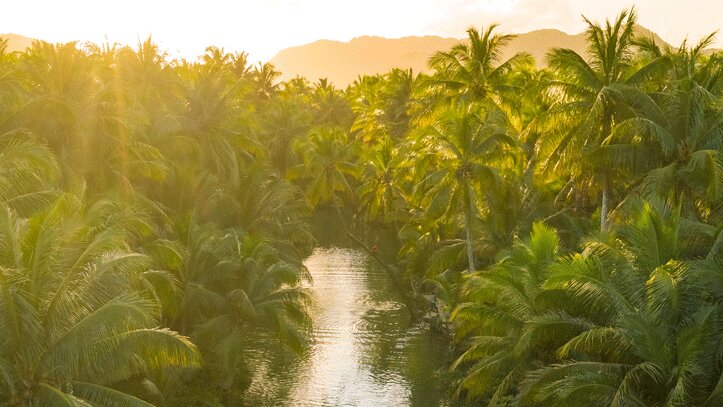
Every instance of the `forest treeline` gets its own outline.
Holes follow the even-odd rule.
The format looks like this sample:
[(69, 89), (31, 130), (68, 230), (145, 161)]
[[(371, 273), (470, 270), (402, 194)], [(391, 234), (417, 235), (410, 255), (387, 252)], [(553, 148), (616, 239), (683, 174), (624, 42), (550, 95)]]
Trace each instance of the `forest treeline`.
[(524, 53), (502, 61), (499, 55), (511, 38), (494, 27), (468, 30), (468, 41), (430, 58), (431, 76), (395, 69), (383, 75), (364, 76), (342, 91), (323, 79), (313, 83), (300, 77), (280, 84), (271, 64), (249, 65), (246, 55), (212, 47), (196, 62), (171, 60), (149, 39), (135, 48), (112, 45), (36, 42), (26, 52), (0, 53), (0, 406), (56, 406), (238, 405), (252, 369), (243, 356), (255, 337), (303, 351), (309, 334), (309, 274), (301, 262), (315, 245), (308, 223), (315, 212), (356, 214), (357, 220), (396, 240), (394, 270), (413, 304), (451, 333), (455, 359), (449, 371), (458, 403), (497, 406), (721, 406), (723, 395), (723, 54), (707, 52), (714, 35), (671, 49), (634, 35), (635, 13), (631, 9), (602, 25), (587, 21), (588, 55), (553, 48), (542, 70)]

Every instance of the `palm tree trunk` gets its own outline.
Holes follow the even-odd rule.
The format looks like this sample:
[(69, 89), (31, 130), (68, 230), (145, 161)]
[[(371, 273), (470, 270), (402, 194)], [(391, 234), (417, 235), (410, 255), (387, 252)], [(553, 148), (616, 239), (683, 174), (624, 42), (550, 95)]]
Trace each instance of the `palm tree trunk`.
[(468, 260), (468, 272), (474, 272), (476, 269), (474, 262), (474, 253), (473, 249), (471, 232), (472, 216), (473, 207), (472, 203), (472, 199), (468, 190), (467, 195), (467, 207), (465, 213), (465, 223), (466, 241)]
[[(603, 188), (601, 201), (600, 224), (600, 229), (601, 233), (607, 232), (608, 228), (609, 194), (609, 176), (607, 172), (604, 172), (603, 179)], [(606, 115), (603, 124), (602, 134), (604, 135), (603, 140), (610, 136), (612, 127), (612, 116)]]
[(600, 229), (601, 233), (607, 232), (608, 226), (608, 211), (609, 201), (608, 203), (609, 197), (609, 185), (607, 175), (604, 179), (604, 184), (602, 193), (602, 197), (600, 217)]

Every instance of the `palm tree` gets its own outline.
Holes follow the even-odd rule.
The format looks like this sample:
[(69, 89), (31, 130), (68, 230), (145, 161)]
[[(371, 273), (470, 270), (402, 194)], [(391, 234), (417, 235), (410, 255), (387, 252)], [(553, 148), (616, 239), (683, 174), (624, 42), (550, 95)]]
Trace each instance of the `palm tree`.
[(288, 254), (307, 251), (312, 241), (306, 222), (308, 218), (308, 205), (301, 190), (284, 178), (280, 177), (268, 163), (259, 160), (259, 162), (237, 169), (238, 175), (234, 181), (217, 185), (209, 197), (207, 206), (197, 208), (203, 218), (212, 221), (222, 227), (238, 227), (247, 232), (276, 242), (277, 247), (284, 247)]
[(136, 130), (135, 134), (143, 136), (143, 140), (155, 146), (162, 145), (164, 137), (179, 130), (175, 113), (183, 108), (179, 93), (183, 89), (180, 85), (180, 75), (174, 74), (174, 70), (167, 59), (167, 54), (161, 50), (151, 37), (139, 43), (136, 50), (126, 46), (118, 51), (117, 59), (113, 65), (113, 73), (115, 80), (112, 91), (115, 97), (119, 97), (118, 102), (125, 106), (133, 114), (130, 122)]
[(15, 131), (0, 135), (0, 188), (0, 203), (23, 215), (29, 215), (47, 206), (56, 195), (56, 183), (60, 175), (60, 169), (55, 157), (46, 146), (34, 140), (31, 134), (21, 131)]
[(406, 70), (394, 69), (385, 75), (383, 85), (383, 106), (385, 126), (388, 130), (389, 135), (394, 138), (399, 139), (403, 138), (409, 130), (412, 119), (413, 111), (417, 106), (415, 93), (420, 82), (419, 77), (414, 75), (411, 69)]
[(314, 86), (314, 91), (311, 99), (314, 108), (314, 112), (313, 116), (315, 124), (339, 127), (346, 129), (350, 127), (353, 120), (353, 113), (348, 102), (344, 97), (343, 92), (336, 89), (326, 78), (321, 78)]
[[(485, 396), (489, 398), (489, 406), (501, 405), (506, 396), (513, 395), (527, 372), (540, 363), (548, 362), (555, 348), (545, 341), (531, 340), (531, 335), (535, 333), (536, 325), (534, 321), (544, 319), (549, 309), (543, 302), (543, 285), (552, 272), (552, 267), (561, 251), (559, 240), (554, 229), (536, 223), (528, 239), (516, 241), (511, 248), (500, 253), (497, 262), (488, 271), (475, 275), (464, 283), (464, 302), (455, 309), (451, 316), (451, 322), (456, 325), (455, 333), (465, 350), (452, 365), (453, 370), (463, 371), (463, 377), (457, 390), (458, 394), (466, 393), (467, 400)], [(565, 327), (561, 323), (556, 327), (561, 335)]]
[(5, 123), (12, 118), (13, 114), (21, 102), (24, 93), (22, 77), (24, 73), (18, 69), (17, 58), (17, 53), (7, 53), (7, 46), (8, 40), (2, 39), (0, 42), (0, 90), (2, 90), (0, 100), (0, 132), (4, 132), (10, 130)]
[(281, 97), (271, 100), (262, 113), (261, 122), (261, 132), (259, 139), (267, 146), (272, 163), (279, 171), (282, 176), (286, 176), (287, 169), (296, 164), (293, 154), (293, 147), (296, 140), (304, 136), (308, 131), (311, 125), (311, 113), (308, 102), (298, 95), (285, 94)]
[(504, 107), (513, 89), (509, 80), (510, 73), (519, 66), (532, 63), (528, 54), (518, 53), (505, 61), (501, 61), (501, 55), (504, 48), (514, 37), (513, 35), (492, 34), (497, 26), (493, 24), (485, 30), (479, 31), (474, 28), (468, 28), (467, 33), (469, 42), (456, 45), (449, 51), (436, 53), (429, 59), (429, 65), (436, 73), (429, 79), (428, 84), (432, 89), (440, 92), (447, 98), (461, 104), (478, 103), (490, 104), (499, 108)]
[(4, 207), (0, 222), (1, 249), (0, 254), (0, 344), (0, 364), (3, 374), (0, 383), (0, 400), (12, 406), (82, 406), (91, 404), (145, 406), (150, 404), (114, 388), (119, 382), (145, 377), (159, 369), (175, 366), (183, 367), (200, 366), (199, 354), (189, 340), (167, 329), (157, 328), (160, 315), (160, 305), (144, 292), (131, 290), (134, 280), (148, 268), (148, 258), (141, 254), (130, 251), (124, 241), (130, 231), (128, 221), (122, 218), (114, 207), (102, 202), (87, 208), (76, 197), (65, 195), (57, 200), (51, 208), (28, 219), (19, 218), (12, 210)]
[(608, 148), (625, 149), (625, 153), (617, 152), (618, 159), (616, 164), (634, 168), (643, 176), (640, 188), (647, 196), (665, 198), (673, 202), (685, 197), (680, 204), (701, 220), (723, 199), (723, 159), (719, 154), (723, 146), (723, 129), (719, 98), (712, 92), (717, 78), (723, 74), (723, 65), (715, 63), (715, 58), (706, 58), (701, 54), (711, 43), (714, 36), (710, 35), (689, 50), (684, 43), (676, 52), (668, 51), (666, 55), (673, 63), (665, 87), (656, 97), (656, 108), (645, 115), (627, 119), (619, 123), (613, 130)]
[(577, 320), (579, 331), (557, 349), (556, 354), (562, 361), (530, 373), (521, 387), (520, 404), (533, 401), (544, 404), (649, 405), (718, 405), (721, 401), (719, 386), (723, 372), (720, 365), (721, 319), (719, 314), (720, 303), (711, 300), (708, 287), (700, 284), (698, 263), (685, 260), (700, 249), (698, 243), (690, 247), (686, 243), (696, 241), (708, 245), (712, 239), (703, 237), (715, 232), (715, 228), (681, 219), (678, 210), (644, 203), (637, 206), (632, 216), (616, 229), (618, 240), (589, 240), (583, 253), (561, 261), (544, 285), (545, 292), (563, 294), (555, 304), (559, 309), (556, 316), (552, 313), (547, 325), (552, 327), (565, 320)]
[(356, 200), (355, 191), (349, 182), (358, 170), (354, 161), (356, 157), (355, 150), (357, 144), (350, 140), (346, 133), (336, 128), (328, 128), (324, 127), (310, 133), (306, 142), (296, 145), (303, 158), (304, 163), (291, 169), (290, 174), (292, 178), (303, 178), (309, 180), (306, 189), (306, 195), (312, 208), (322, 204), (330, 203), (334, 205), (341, 205), (342, 199), (337, 194)]
[[(35, 41), (32, 46), (22, 57), (19, 62), (25, 76), (24, 81), (25, 94), (13, 117), (10, 130), (17, 128), (28, 128), (35, 134), (42, 135), (47, 143), (62, 162), (71, 161), (85, 162), (79, 158), (85, 155), (88, 138), (90, 107), (91, 101), (95, 94), (97, 86), (94, 80), (92, 61), (73, 42), (57, 46), (46, 42)], [(41, 116), (45, 120), (37, 120)]]
[(231, 62), (232, 55), (225, 52), (224, 48), (219, 48), (215, 46), (210, 46), (206, 48), (205, 53), (201, 58), (202, 63), (208, 67), (215, 68), (222, 68)]
[(275, 94), (279, 86), (278, 79), (281, 73), (275, 70), (274, 64), (267, 63), (263, 64), (259, 63), (254, 69), (251, 75), (258, 98), (262, 101), (267, 101)]
[[(235, 175), (242, 155), (243, 148), (251, 146), (254, 142), (248, 137), (241, 134), (244, 124), (240, 119), (241, 113), (249, 106), (243, 101), (247, 90), (244, 82), (236, 79), (227, 72), (224, 65), (214, 67), (215, 62), (208, 62), (208, 69), (196, 69), (190, 73), (184, 95), (185, 109), (178, 119), (181, 129), (174, 137), (187, 137), (192, 140), (198, 155), (198, 164), (201, 168), (211, 170), (221, 178)], [(178, 151), (183, 155), (175, 158), (182, 161), (188, 154), (184, 151)], [(215, 56), (215, 58), (229, 59), (222, 56)]]
[[(610, 200), (610, 181), (615, 175), (608, 155), (600, 153), (599, 147), (609, 143), (610, 134), (615, 124), (650, 108), (653, 101), (635, 86), (659, 67), (663, 60), (657, 59), (642, 67), (634, 66), (632, 58), (633, 37), (636, 20), (635, 10), (621, 12), (614, 22), (607, 21), (604, 28), (585, 19), (587, 24), (588, 60), (570, 49), (555, 49), (548, 54), (548, 64), (560, 77), (550, 82), (550, 90), (562, 96), (562, 101), (551, 108), (546, 115), (558, 130), (556, 135), (554, 130), (539, 139), (538, 156), (547, 158), (543, 165), (546, 169), (572, 169), (572, 176), (578, 183), (591, 175), (600, 181), (592, 185), (591, 190), (602, 190), (600, 217), (600, 229), (606, 232)], [(581, 152), (586, 159), (579, 160)]]
[(415, 93), (419, 88), (420, 79), (409, 70), (395, 69), (382, 76), (366, 77), (355, 83), (348, 93), (351, 99), (352, 108), (356, 114), (352, 130), (358, 133), (359, 137), (365, 141), (373, 142), (388, 136), (400, 141), (406, 135), (410, 127), (413, 115), (418, 107)]
[(403, 179), (410, 162), (405, 155), (401, 146), (395, 146), (393, 141), (387, 137), (376, 145), (363, 150), (360, 160), (363, 164), (363, 173), (361, 177), (362, 184), (358, 188), (361, 204), (365, 208), (370, 219), (380, 219), (385, 222), (391, 222), (395, 223), (402, 220), (402, 211), (408, 204), (408, 198)]
[(304, 331), (308, 318), (306, 311), (310, 298), (300, 284), (309, 279), (306, 269), (286, 246), (277, 249), (275, 241), (256, 237), (236, 229), (220, 230), (212, 224), (199, 224), (196, 216), (192, 214), (176, 223), (178, 241), (157, 240), (147, 247), (159, 267), (171, 269), (178, 279), (179, 293), (173, 297), (178, 303), (171, 308), (179, 311), (168, 315), (170, 324), (182, 331), (190, 333), (204, 354), (205, 366), (209, 373), (219, 378), (221, 387), (228, 389), (232, 385), (245, 344), (259, 329), (295, 349), (300, 349), (306, 341)]
[(468, 272), (475, 271), (473, 239), (472, 234), (473, 224), (478, 215), (480, 206), (484, 204), (484, 195), (494, 194), (495, 187), (500, 181), (499, 164), (504, 164), (511, 156), (509, 147), (513, 146), (514, 142), (507, 134), (507, 121), (503, 112), (494, 109), (484, 112), (484, 117), (474, 112), (449, 110), (432, 126), (424, 130), (422, 144), (427, 146), (429, 155), (435, 157), (437, 167), (416, 186), (418, 193), (422, 195), (420, 207), (427, 208), (428, 215), (435, 219), (443, 218), (447, 220), (454, 217), (456, 213), (462, 213), (468, 261)]
[[(721, 297), (716, 290), (723, 282), (719, 271), (714, 271), (721, 262), (720, 229), (681, 218), (679, 210), (657, 204), (637, 201), (622, 209), (621, 222), (608, 234), (588, 240), (582, 253), (560, 256), (560, 244), (555, 232), (539, 224), (535, 226), (529, 240), (516, 242), (510, 250), (502, 252), (491, 270), (467, 278), (462, 289), (465, 300), (452, 314), (455, 330), (464, 351), (452, 367), (463, 372), (459, 390), (472, 399), (494, 405), (603, 405), (715, 405), (722, 400), (718, 387), (723, 372), (720, 365), (721, 321), (718, 311)], [(704, 255), (706, 260), (689, 260)]]
[(224, 290), (218, 292), (223, 300), (217, 313), (195, 327), (194, 337), (202, 344), (207, 344), (212, 347), (216, 360), (220, 360), (226, 380), (224, 384), (230, 387), (241, 354), (243, 341), (255, 335), (248, 331), (259, 329), (273, 334), (274, 338), (298, 351), (302, 350), (306, 342), (305, 330), (310, 320), (306, 310), (311, 301), (308, 291), (299, 285), (310, 279), (306, 269), (300, 264), (288, 263), (282, 260), (274, 248), (262, 239), (257, 239), (250, 236), (240, 236), (232, 233), (217, 242), (231, 257), (230, 263), (214, 271), (228, 273), (224, 278), (230, 280), (231, 284), (226, 284)]
[(244, 52), (237, 52), (232, 54), (229, 61), (231, 69), (237, 79), (245, 79), (250, 78), (252, 72), (252, 68), (248, 61), (248, 53)]

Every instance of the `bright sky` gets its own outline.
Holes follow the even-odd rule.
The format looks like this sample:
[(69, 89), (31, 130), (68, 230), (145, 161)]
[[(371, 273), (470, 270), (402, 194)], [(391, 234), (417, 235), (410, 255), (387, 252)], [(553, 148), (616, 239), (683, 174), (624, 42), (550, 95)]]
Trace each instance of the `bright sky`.
[[(193, 59), (202, 54), (207, 45), (216, 45), (230, 51), (248, 51), (252, 60), (268, 60), (281, 49), (322, 39), (347, 41), (360, 35), (374, 35), (392, 38), (411, 35), (437, 35), (462, 38), (467, 27), (501, 23), (501, 32), (520, 33), (542, 28), (556, 28), (569, 33), (577, 33), (583, 30), (582, 14), (594, 21), (601, 22), (636, 3), (640, 24), (658, 33), (662, 38), (676, 46), (687, 36), (696, 41), (706, 34), (723, 28), (723, 0), (399, 0), (174, 0), (118, 0), (111, 2), (99, 0), (5, 0), (0, 8), (0, 32), (13, 33), (54, 42), (64, 42), (74, 40), (103, 42), (106, 37), (112, 42), (134, 45), (151, 34), (156, 42), (171, 55)], [(716, 46), (723, 49), (723, 32), (717, 37)]]

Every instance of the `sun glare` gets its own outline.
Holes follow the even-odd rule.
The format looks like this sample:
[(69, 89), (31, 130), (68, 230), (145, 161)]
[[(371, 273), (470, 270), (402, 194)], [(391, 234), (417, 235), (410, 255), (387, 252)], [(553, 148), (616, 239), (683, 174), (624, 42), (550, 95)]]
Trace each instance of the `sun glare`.
[[(172, 56), (194, 60), (210, 45), (222, 46), (229, 50), (249, 52), (252, 60), (267, 61), (284, 48), (324, 39), (347, 41), (354, 37), (365, 35), (375, 35), (395, 38), (412, 35), (438, 35), (461, 38), (469, 25), (480, 25), (498, 22), (510, 32), (524, 32), (542, 28), (557, 28), (570, 33), (578, 32), (583, 28), (579, 17), (582, 13), (598, 21), (612, 15), (610, 11), (631, 5), (629, 0), (613, 0), (605, 3), (562, 0), (485, 0), (419, 1), (403, 0), (333, 1), (323, 0), (295, 1), (246, 1), (238, 2), (209, 0), (202, 3), (186, 1), (152, 1), (130, 0), (108, 7), (96, 2), (71, 0), (62, 2), (53, 1), (13, 2), (3, 5), (0, 26), (4, 31), (55, 42), (64, 42), (73, 40), (103, 42), (106, 38), (112, 42), (134, 45), (151, 35)], [(635, 2), (641, 14), (641, 24), (676, 44), (688, 35), (694, 39), (720, 28), (720, 21), (710, 17), (723, 15), (723, 2), (716, 0), (700, 0), (699, 7), (687, 8), (684, 2), (643, 0)]]
[(0, 407), (159, 406), (349, 407), (723, 406), (723, 40), (711, 34), (722, 27), (723, 0), (487, 0), (114, 0), (11, 0), (0, 10), (0, 121)]

